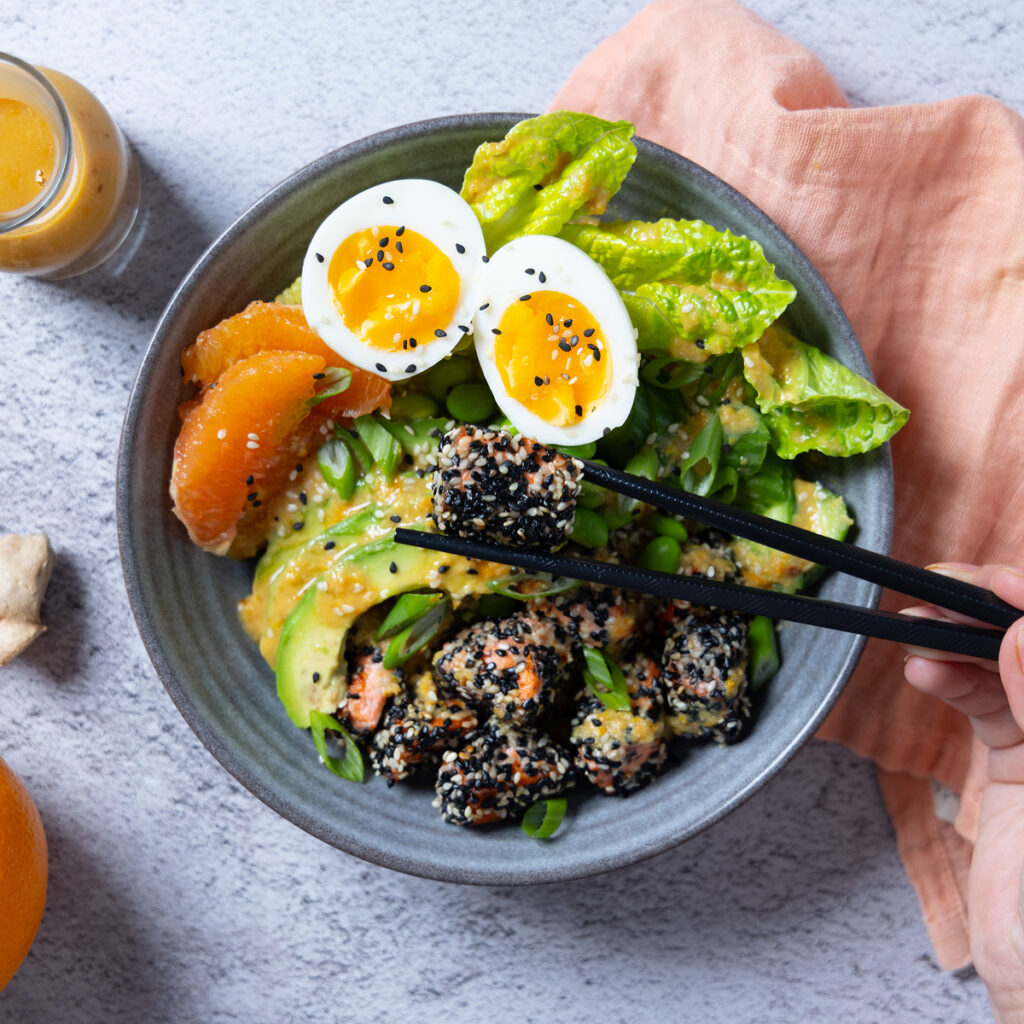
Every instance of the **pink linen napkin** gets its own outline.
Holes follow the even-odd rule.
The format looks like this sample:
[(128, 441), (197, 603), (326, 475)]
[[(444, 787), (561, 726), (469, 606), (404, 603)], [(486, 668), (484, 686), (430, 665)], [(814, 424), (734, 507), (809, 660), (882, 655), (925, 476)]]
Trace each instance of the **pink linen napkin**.
[[(894, 556), (921, 565), (943, 560), (1024, 563), (1024, 146), (1024, 120), (988, 96), (970, 96), (922, 105), (853, 109), (818, 58), (732, 0), (658, 0), (586, 57), (551, 105), (634, 122), (640, 135), (683, 154), (726, 180), (768, 213), (804, 250), (842, 302), (881, 387), (912, 411), (909, 424), (893, 441), (896, 486)], [(840, 702), (819, 733), (874, 761), (907, 872), (917, 891), (940, 965), (951, 970), (969, 962), (965, 883), (987, 768), (985, 750), (974, 741), (967, 719), (904, 684), (902, 649), (872, 640)], [(931, 779), (961, 796), (957, 811), (938, 814)], [(883, 606), (897, 608), (913, 602), (896, 598)]]

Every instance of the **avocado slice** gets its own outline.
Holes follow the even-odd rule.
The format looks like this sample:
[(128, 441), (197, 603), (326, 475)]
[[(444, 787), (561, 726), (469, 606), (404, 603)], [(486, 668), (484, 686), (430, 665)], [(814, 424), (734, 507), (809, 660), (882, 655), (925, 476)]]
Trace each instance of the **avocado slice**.
[[(794, 593), (809, 585), (823, 573), (822, 568), (814, 563), (738, 537), (732, 544), (732, 552), (745, 584), (762, 588)], [(842, 497), (828, 490), (819, 483), (796, 479), (794, 485), (796, 500), (796, 511), (791, 520), (792, 524), (836, 540), (844, 540), (853, 522)]]
[[(310, 711), (317, 710), (330, 713), (337, 709), (347, 690), (346, 669), (343, 653), (347, 633), (353, 622), (368, 606), (354, 605), (355, 598), (345, 592), (354, 572), (364, 580), (364, 586), (375, 594), (372, 604), (412, 589), (421, 588), (437, 554), (427, 550), (396, 544), (393, 537), (387, 537), (348, 551), (337, 559), (310, 584), (284, 623), (277, 653), (276, 672), (278, 696), (294, 724), (301, 728), (308, 728)], [(342, 605), (355, 608), (351, 613), (340, 615), (334, 610)]]

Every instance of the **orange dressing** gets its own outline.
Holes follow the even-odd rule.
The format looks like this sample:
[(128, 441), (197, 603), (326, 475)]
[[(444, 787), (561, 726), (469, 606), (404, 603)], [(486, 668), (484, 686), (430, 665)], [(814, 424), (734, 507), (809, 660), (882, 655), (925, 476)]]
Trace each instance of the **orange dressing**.
[[(44, 113), (47, 104), (54, 105), (41, 85), (7, 66), (0, 66), (0, 106), (10, 119), (0, 125), (4, 156), (0, 163), (0, 271), (60, 277), (83, 272), (109, 255), (128, 234), (138, 206), (139, 184), (138, 172), (123, 136), (97, 98), (80, 84), (62, 73), (43, 68), (36, 69), (52, 84), (66, 107), (71, 133), (69, 141), (61, 128)], [(31, 220), (5, 231), (1, 216), (19, 208), (16, 204), (22, 193), (1, 176), (4, 168), (14, 168), (14, 178), (23, 182), (26, 170), (34, 180), (43, 148), (41, 123), (46, 126), (52, 148), (48, 170), (42, 170), (43, 177), (56, 170), (68, 147), (68, 166), (61, 188)], [(47, 180), (29, 200), (34, 202), (51, 184)], [(31, 100), (32, 90), (39, 94), (38, 105)]]
[(6, 213), (24, 207), (37, 200), (43, 192), (53, 173), (56, 161), (57, 144), (47, 118), (39, 111), (19, 100), (0, 98), (0, 137), (3, 141), (0, 151), (0, 212)]
[(388, 225), (370, 227), (354, 233), (342, 242), (331, 257), (328, 269), (328, 280), (335, 303), (346, 326), (367, 344), (386, 352), (409, 350), (432, 339), (451, 323), (460, 296), (460, 279), (449, 258), (428, 238), (401, 226)]
[(559, 426), (574, 425), (595, 409), (607, 394), (611, 383), (611, 360), (607, 344), (596, 320), (583, 303), (560, 292), (540, 291), (524, 297), (508, 307), (502, 316), (495, 341), (495, 359), (504, 385), (510, 395), (548, 423)]

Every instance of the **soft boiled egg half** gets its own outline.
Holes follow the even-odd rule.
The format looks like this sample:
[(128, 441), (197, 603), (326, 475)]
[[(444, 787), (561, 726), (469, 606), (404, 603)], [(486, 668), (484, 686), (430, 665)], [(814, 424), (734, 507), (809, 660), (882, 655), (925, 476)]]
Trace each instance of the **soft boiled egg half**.
[(302, 271), (302, 302), (307, 321), (328, 346), (354, 365), (392, 380), (404, 379), (421, 372), (445, 357), (471, 328), (473, 313), (479, 303), (477, 285), (486, 250), (481, 227), (471, 207), (454, 191), (435, 181), (418, 179), (388, 181), (357, 194), (336, 208), (318, 227), (307, 250)]
[(499, 407), (517, 429), (545, 444), (578, 445), (593, 441), (623, 423), (631, 410), (638, 381), (638, 356), (634, 329), (619, 293), (600, 265), (570, 243), (552, 236), (534, 235), (515, 239), (497, 251), (483, 269), (479, 308), (474, 317), (474, 339), (479, 362)]

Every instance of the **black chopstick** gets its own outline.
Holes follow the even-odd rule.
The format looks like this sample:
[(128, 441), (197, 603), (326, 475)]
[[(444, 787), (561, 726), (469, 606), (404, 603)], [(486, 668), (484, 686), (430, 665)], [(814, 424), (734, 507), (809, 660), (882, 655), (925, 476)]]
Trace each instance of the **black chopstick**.
[(971, 617), (1006, 629), (1022, 614), (989, 591), (845, 542), (835, 540), (789, 524), (781, 523), (734, 506), (651, 481), (590, 461), (584, 461), (584, 478), (614, 491), (733, 534)]
[(804, 596), (758, 589), (697, 576), (687, 576), (592, 560), (575, 558), (536, 549), (518, 548), (443, 534), (399, 528), (394, 533), (398, 543), (595, 583), (755, 615), (760, 615), (986, 659), (997, 659), (1003, 631), (897, 614)]

